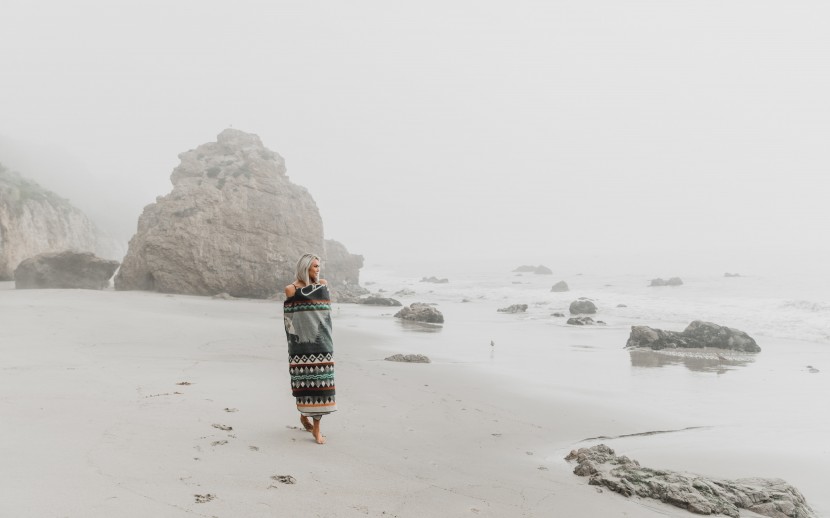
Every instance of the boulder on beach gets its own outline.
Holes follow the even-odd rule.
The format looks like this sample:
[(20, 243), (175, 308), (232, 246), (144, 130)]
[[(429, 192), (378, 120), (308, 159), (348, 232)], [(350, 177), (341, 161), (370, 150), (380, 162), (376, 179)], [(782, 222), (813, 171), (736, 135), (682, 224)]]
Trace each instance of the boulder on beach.
[(572, 314), (594, 314), (597, 312), (597, 308), (593, 301), (589, 299), (585, 298), (581, 298), (572, 302), (569, 307), (569, 312)]
[(754, 353), (762, 351), (755, 340), (746, 333), (742, 331), (708, 322), (696, 320), (689, 324), (684, 331), (680, 332), (656, 329), (646, 326), (632, 326), (630, 335), (625, 347), (630, 348), (648, 348), (656, 350), (680, 348), (715, 348)]
[(510, 313), (522, 313), (527, 311), (528, 305), (526, 304), (514, 304), (507, 307), (498, 309), (497, 312)]
[(555, 284), (552, 287), (550, 291), (553, 292), (565, 292), (569, 291), (569, 287), (565, 281), (560, 281)]
[(384, 359), (387, 361), (401, 362), (414, 363), (431, 363), (431, 360), (427, 356), (419, 354), (395, 354)]
[(735, 518), (740, 518), (742, 509), (768, 517), (811, 518), (816, 516), (799, 490), (780, 479), (762, 478), (748, 478), (731, 480), (711, 478), (683, 472), (643, 467), (635, 460), (616, 455), (614, 450), (603, 444), (571, 451), (565, 460), (578, 463), (572, 472), (579, 476), (589, 477), (589, 485), (603, 487), (627, 497), (651, 498), (702, 515), (722, 514)]
[(109, 282), (119, 265), (118, 261), (102, 259), (90, 252), (80, 252), (72, 250), (50, 253), (43, 253), (24, 260), (18, 265), (14, 272), (15, 289), (89, 289), (100, 290), (109, 286)]
[(667, 280), (659, 278), (652, 279), (649, 285), (650, 287), (667, 286), (676, 286), (683, 285), (683, 281), (678, 277), (673, 277)]
[(408, 307), (404, 307), (394, 315), (394, 317), (412, 321), (439, 324), (444, 323), (444, 318), (442, 313), (437, 309), (431, 305), (423, 303), (418, 303), (417, 302), (409, 305)]

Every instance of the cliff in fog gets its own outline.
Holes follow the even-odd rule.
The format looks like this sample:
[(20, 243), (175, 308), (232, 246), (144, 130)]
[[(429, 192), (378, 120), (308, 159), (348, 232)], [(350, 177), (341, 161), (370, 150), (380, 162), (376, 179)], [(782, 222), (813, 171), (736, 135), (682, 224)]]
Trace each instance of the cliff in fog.
[(0, 164), (0, 280), (12, 280), (15, 269), (21, 261), (41, 253), (71, 249), (90, 252), (106, 257), (112, 257), (112, 246), (86, 215), (66, 200), (15, 172), (8, 170)]

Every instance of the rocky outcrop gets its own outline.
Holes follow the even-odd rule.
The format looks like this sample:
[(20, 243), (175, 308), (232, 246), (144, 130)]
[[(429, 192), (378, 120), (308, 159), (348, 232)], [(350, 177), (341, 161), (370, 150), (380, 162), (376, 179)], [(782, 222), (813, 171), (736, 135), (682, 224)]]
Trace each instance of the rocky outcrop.
[(431, 360), (427, 356), (419, 354), (395, 354), (384, 359), (387, 361), (401, 362), (416, 363), (431, 363)]
[(370, 292), (359, 285), (359, 273), (364, 261), (363, 255), (350, 254), (344, 245), (334, 240), (326, 239), (324, 243), (324, 249), (322, 259), (322, 276), (327, 280), (333, 301), (355, 303), (360, 297)]
[(111, 258), (112, 251), (106, 239), (89, 218), (63, 198), (14, 172), (7, 170), (0, 164), (0, 281), (13, 279), (14, 271), (23, 260), (46, 252), (54, 252), (71, 249), (96, 253)]
[[(282, 156), (264, 147), (258, 136), (233, 129), (226, 129), (214, 141), (179, 155), (181, 162), (171, 173), (172, 191), (146, 207), (139, 219), (137, 232), (131, 240), (127, 254), (115, 279), (117, 290), (142, 290), (201, 295), (211, 295), (224, 292), (235, 297), (266, 298), (278, 293), (293, 280), (296, 261), (304, 252), (324, 256), (323, 224), (316, 204), (306, 189), (289, 181)], [(352, 279), (357, 259), (348, 256), (342, 269), (335, 265), (334, 281)], [(335, 245), (329, 245), (333, 257), (344, 253)]]
[(510, 313), (512, 314), (517, 313), (522, 313), (527, 311), (528, 305), (526, 304), (514, 304), (507, 307), (497, 309), (497, 312)]
[(442, 324), (444, 323), (444, 318), (442, 313), (437, 309), (429, 304), (421, 303), (413, 303), (409, 306), (403, 308), (394, 315), (395, 318), (399, 318), (406, 320), (429, 323)]
[(669, 286), (676, 286), (683, 285), (683, 281), (678, 277), (673, 277), (667, 280), (659, 278), (652, 279), (649, 285), (650, 287)]
[(552, 287), (550, 291), (553, 292), (565, 292), (569, 291), (569, 287), (565, 281), (560, 281), (555, 284)]
[(778, 518), (811, 518), (815, 515), (802, 494), (794, 487), (779, 479), (751, 478), (732, 480), (717, 479), (691, 474), (641, 467), (637, 461), (624, 456), (617, 456), (614, 450), (603, 444), (573, 451), (564, 459), (577, 462), (574, 473), (579, 476), (589, 477), (589, 485), (604, 487), (627, 497), (635, 496), (657, 500), (684, 509), (693, 513), (706, 515), (722, 514), (735, 518), (740, 518), (740, 509), (745, 509), (760, 515)]
[(577, 300), (572, 302), (569, 307), (569, 312), (572, 314), (594, 314), (597, 312), (597, 308), (593, 301), (589, 299), (585, 298), (581, 298)]
[(756, 341), (743, 331), (698, 320), (689, 324), (685, 330), (681, 332), (660, 330), (645, 326), (632, 326), (631, 331), (626, 347), (648, 348), (658, 350), (672, 348), (715, 348), (754, 353), (761, 350)]
[(26, 259), (19, 264), (14, 273), (15, 285), (16, 289), (95, 289), (100, 290), (109, 286), (109, 282), (119, 265), (118, 261), (102, 259), (89, 252), (80, 252), (68, 250), (54, 253), (45, 253)]

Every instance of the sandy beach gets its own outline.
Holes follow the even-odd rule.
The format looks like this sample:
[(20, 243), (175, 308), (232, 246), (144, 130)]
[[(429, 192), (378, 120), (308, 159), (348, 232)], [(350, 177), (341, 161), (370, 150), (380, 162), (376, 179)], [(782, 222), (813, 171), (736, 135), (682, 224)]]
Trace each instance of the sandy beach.
[[(561, 457), (581, 439), (660, 429), (667, 423), (636, 404), (624, 409), (615, 401), (571, 391), (532, 391), (510, 382), (510, 376), (488, 375), (482, 364), (444, 361), (423, 365), (382, 361), (389, 351), (413, 353), (428, 335), (399, 328), (395, 337), (385, 323), (388, 310), (335, 306), (334, 317), (339, 411), (322, 422), (327, 444), (320, 446), (301, 428), (290, 391), (280, 302), (233, 300), (139, 292), (64, 290), (13, 290), (9, 282), (0, 291), (0, 405), (3, 467), (0, 476), (5, 495), (0, 501), (1, 516), (97, 517), (196, 516), (214, 517), (317, 516), (335, 517), (512, 516), (658, 517), (691, 515), (685, 511), (655, 502), (625, 498), (587, 485)], [(604, 377), (602, 362), (587, 375)]]

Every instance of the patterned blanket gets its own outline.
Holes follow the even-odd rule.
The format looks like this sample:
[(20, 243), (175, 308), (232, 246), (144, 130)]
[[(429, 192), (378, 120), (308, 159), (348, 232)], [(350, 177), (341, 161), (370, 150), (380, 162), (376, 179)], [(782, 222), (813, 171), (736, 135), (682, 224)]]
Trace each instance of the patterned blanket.
[(292, 392), (296, 400), (297, 409), (305, 416), (319, 416), (336, 411), (334, 370), (330, 296), (326, 285), (314, 284), (296, 290), (295, 294), (284, 301), (284, 319), (288, 348)]

